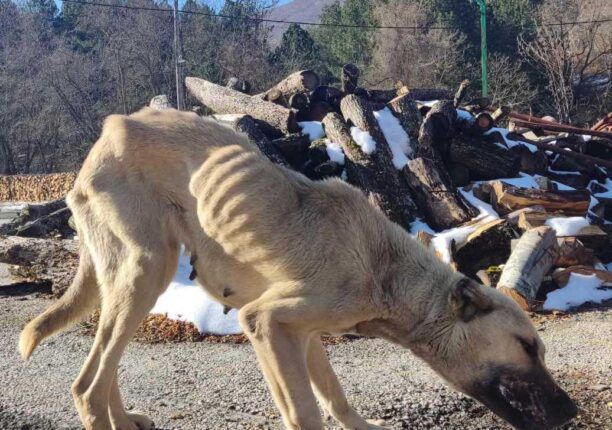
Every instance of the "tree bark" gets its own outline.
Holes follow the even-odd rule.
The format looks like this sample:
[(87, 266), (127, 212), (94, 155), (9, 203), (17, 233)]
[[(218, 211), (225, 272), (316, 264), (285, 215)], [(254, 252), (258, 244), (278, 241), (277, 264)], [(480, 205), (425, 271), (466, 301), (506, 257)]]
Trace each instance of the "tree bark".
[(586, 190), (571, 190), (545, 191), (537, 189), (522, 188), (511, 186), (504, 184), (500, 181), (495, 181), (492, 186), (492, 191), (491, 200), (497, 210), (502, 214), (511, 212), (519, 209), (537, 205), (543, 206), (547, 212), (557, 212), (561, 214), (568, 215), (585, 216), (590, 204), (590, 192)]
[(163, 110), (172, 108), (172, 106), (167, 95), (163, 94), (164, 95), (158, 95), (153, 97), (150, 102), (149, 107), (150, 107), (156, 110)]
[(345, 154), (345, 166), (347, 173), (348, 182), (363, 190), (370, 200), (386, 214), (392, 220), (406, 227), (414, 219), (414, 213), (411, 206), (403, 204), (406, 196), (398, 195), (399, 179), (397, 172), (389, 160), (383, 160), (387, 163), (381, 163), (381, 153), (377, 151), (371, 154), (365, 154), (352, 138), (347, 124), (339, 114), (331, 112), (323, 120), (323, 125), (328, 138), (342, 147)]
[(479, 179), (483, 180), (494, 179), (502, 177), (513, 177), (518, 174), (520, 166), (520, 157), (512, 152), (483, 141), (482, 139), (461, 134), (456, 134), (450, 146), (449, 158), (452, 162), (459, 163), (467, 167), (470, 171), (472, 179)]
[(512, 298), (525, 310), (530, 310), (545, 275), (551, 268), (557, 252), (557, 243), (554, 230), (546, 225), (531, 230), (525, 233), (518, 242), (503, 270), (496, 289)]
[(414, 100), (410, 99), (407, 95), (402, 95), (391, 100), (387, 105), (399, 120), (402, 126), (409, 136), (412, 142), (417, 143), (422, 120), (422, 117)]
[(340, 90), (336, 88), (328, 86), (318, 86), (310, 95), (311, 106), (312, 105), (318, 102), (322, 102), (326, 103), (330, 106), (339, 109), (341, 101), (345, 94)]
[(290, 75), (278, 83), (273, 87), (267, 91), (256, 96), (265, 100), (282, 104), (287, 105), (290, 97), (295, 94), (299, 93), (304, 94), (308, 94), (316, 89), (319, 85), (320, 80), (317, 74), (311, 70), (301, 70)]
[(372, 138), (376, 143), (376, 148), (370, 156), (374, 161), (378, 172), (384, 180), (388, 181), (388, 189), (394, 193), (388, 196), (394, 201), (392, 203), (394, 207), (392, 211), (389, 215), (395, 221), (406, 227), (415, 219), (416, 207), (411, 197), (407, 185), (403, 183), (399, 172), (393, 165), (391, 151), (384, 135), (374, 115), (371, 104), (367, 101), (355, 95), (348, 95), (341, 100), (341, 110), (345, 119), (361, 130), (369, 133)]
[(71, 240), (40, 239), (9, 236), (0, 238), (0, 263), (19, 266), (11, 270), (12, 275), (29, 281), (47, 281), (52, 283), (52, 290), (54, 294), (61, 295), (70, 284), (75, 275), (78, 264), (78, 242)]
[(239, 132), (243, 133), (248, 137), (249, 141), (255, 145), (268, 159), (277, 164), (288, 167), (289, 165), (285, 159), (278, 150), (265, 135), (260, 129), (254, 119), (247, 114), (236, 119), (232, 124), (234, 129)]
[(410, 88), (405, 86), (396, 91), (395, 90), (396, 95), (408, 95), (409, 98), (413, 100), (425, 101), (440, 100), (453, 100), (454, 96), (453, 91), (446, 89), (422, 88)]
[(220, 86), (202, 79), (191, 77), (186, 77), (186, 86), (190, 93), (204, 105), (213, 111), (220, 114), (241, 114), (248, 115), (255, 119), (268, 123), (272, 130), (278, 130), (280, 134), (284, 134), (299, 131), (294, 111), (262, 99), (257, 97), (252, 97), (234, 90)]
[(310, 146), (310, 141), (307, 135), (295, 133), (276, 139), (271, 142), (278, 150), (281, 154), (294, 169), (299, 170), (302, 168), (307, 159), (309, 146)]
[(404, 168), (403, 172), (420, 211), (424, 216), (428, 224), (436, 230), (442, 230), (450, 228), (467, 221), (477, 214), (477, 210), (473, 207), (443, 179), (433, 161), (421, 158), (412, 159)]
[(228, 81), (226, 85), (227, 88), (247, 94), (249, 93), (251, 88), (251, 84), (247, 81), (236, 77), (231, 77)]
[(448, 142), (451, 136), (455, 134), (455, 125), (457, 118), (457, 114), (452, 101), (451, 100), (438, 102), (430, 109), (422, 123), (419, 131), (418, 148), (416, 151), (416, 156), (433, 160), (441, 171), (445, 171), (440, 154), (445, 152), (448, 148)]

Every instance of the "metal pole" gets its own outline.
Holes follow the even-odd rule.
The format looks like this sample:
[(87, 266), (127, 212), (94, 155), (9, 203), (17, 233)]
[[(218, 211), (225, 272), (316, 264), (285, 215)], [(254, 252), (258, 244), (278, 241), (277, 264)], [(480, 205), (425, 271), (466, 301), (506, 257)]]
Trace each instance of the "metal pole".
[(488, 97), (488, 87), (487, 64), (487, 45), (486, 12), (486, 5), (485, 0), (477, 0), (480, 7), (481, 23), (481, 70), (482, 92), (482, 97)]
[(174, 58), (175, 66), (176, 88), (176, 106), (178, 110), (184, 110), (183, 101), (182, 85), (181, 66), (181, 61), (179, 33), (179, 21), (178, 4), (178, 0), (174, 0), (173, 14), (174, 28)]

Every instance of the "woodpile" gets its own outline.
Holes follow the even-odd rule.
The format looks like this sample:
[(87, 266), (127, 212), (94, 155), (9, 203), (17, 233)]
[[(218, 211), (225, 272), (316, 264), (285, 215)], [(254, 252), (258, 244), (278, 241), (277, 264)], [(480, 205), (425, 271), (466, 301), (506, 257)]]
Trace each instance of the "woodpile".
[[(605, 264), (612, 260), (611, 226), (612, 214), (612, 137), (605, 119), (590, 131), (511, 111), (508, 106), (491, 106), (489, 99), (466, 99), (469, 81), (460, 82), (457, 89), (411, 88), (401, 83), (394, 89), (368, 89), (360, 86), (360, 70), (349, 63), (341, 69), (340, 88), (324, 85), (314, 71), (299, 70), (264, 91), (252, 92), (248, 81), (233, 76), (225, 87), (196, 77), (186, 77), (186, 88), (200, 105), (192, 110), (205, 113), (243, 133), (270, 161), (316, 180), (337, 176), (363, 191), (369, 201), (454, 268), (510, 296), (526, 310), (539, 309), (544, 299), (542, 282), (562, 288), (574, 274), (589, 273), (606, 280)], [(64, 229), (69, 219), (69, 211), (61, 201), (40, 208), (32, 206), (15, 221), (0, 228), (0, 234), (9, 234), (0, 250), (0, 261), (21, 265), (46, 280), (42, 267), (48, 252), (37, 241), (23, 245), (35, 263), (27, 263), (20, 255), (25, 252), (6, 251), (30, 237), (70, 237), (71, 231)], [(74, 173), (52, 177), (0, 177), (0, 200), (40, 201), (62, 198), (72, 185)], [(157, 110), (171, 107), (167, 98), (157, 96), (151, 103)], [(66, 241), (47, 240), (54, 251)]]

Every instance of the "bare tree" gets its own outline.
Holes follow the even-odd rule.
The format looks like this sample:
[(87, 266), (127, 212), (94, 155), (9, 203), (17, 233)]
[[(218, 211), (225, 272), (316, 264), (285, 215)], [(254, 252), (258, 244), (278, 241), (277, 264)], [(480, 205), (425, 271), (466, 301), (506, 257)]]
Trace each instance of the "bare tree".
[[(588, 81), (594, 78), (609, 88), (610, 82), (610, 68), (612, 57), (612, 27), (610, 23), (602, 22), (611, 6), (606, 0), (546, 0), (540, 10), (539, 23), (533, 40), (519, 39), (519, 49), (522, 55), (533, 63), (548, 79), (548, 90), (552, 98), (558, 119), (564, 122), (571, 122), (580, 95), (578, 90), (588, 85)], [(579, 24), (566, 24), (577, 21), (588, 22)]]

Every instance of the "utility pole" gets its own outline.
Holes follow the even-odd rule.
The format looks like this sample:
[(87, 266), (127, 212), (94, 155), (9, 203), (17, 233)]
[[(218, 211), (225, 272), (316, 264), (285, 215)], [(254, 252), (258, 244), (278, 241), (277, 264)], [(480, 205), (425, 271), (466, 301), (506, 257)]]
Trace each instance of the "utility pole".
[(182, 55), (182, 49), (180, 40), (179, 21), (179, 15), (178, 0), (174, 0), (173, 14), (174, 28), (174, 59), (175, 65), (176, 87), (176, 106), (178, 110), (184, 110), (184, 101), (182, 77), (182, 71), (181, 69), (184, 62)]
[(485, 0), (475, 0), (480, 7), (481, 29), (481, 71), (482, 93), (482, 97), (488, 97), (488, 88), (487, 65), (487, 38), (486, 31), (487, 33), (486, 24), (486, 5)]

